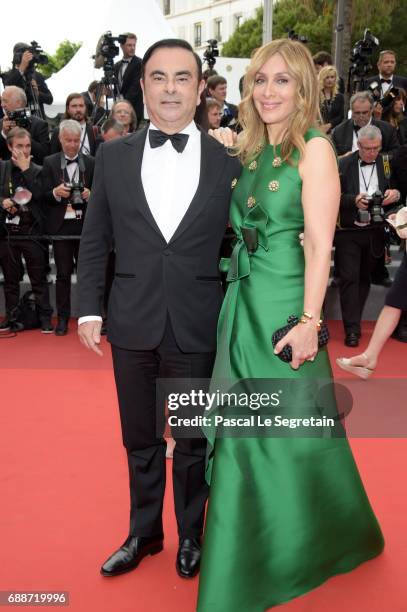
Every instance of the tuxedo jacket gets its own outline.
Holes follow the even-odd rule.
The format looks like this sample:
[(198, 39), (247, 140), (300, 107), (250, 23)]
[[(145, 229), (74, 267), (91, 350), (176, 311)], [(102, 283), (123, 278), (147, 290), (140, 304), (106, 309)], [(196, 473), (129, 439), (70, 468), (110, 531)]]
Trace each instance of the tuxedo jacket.
[(225, 106), (226, 108), (223, 115), (221, 119), (220, 127), (231, 127), (231, 129), (235, 129), (236, 125), (235, 126), (238, 115), (238, 107), (231, 103), (225, 102)]
[[(41, 165), (45, 156), (49, 155), (49, 145), (50, 147), (48, 126), (47, 122), (32, 115), (31, 120), (31, 125), (29, 131), (31, 135), (31, 153), (34, 163)], [(3, 123), (3, 118), (0, 122), (0, 158), (6, 160), (11, 158), (11, 154), (7, 146), (6, 139), (1, 135)]]
[(114, 71), (117, 81), (116, 89), (117, 93), (132, 104), (136, 114), (138, 123), (144, 118), (144, 114), (143, 97), (140, 83), (141, 73), (141, 58), (134, 56), (128, 65), (124, 74), (123, 82), (121, 88), (119, 86), (119, 75), (122, 64), (122, 59), (114, 65)]
[[(94, 108), (94, 104), (88, 91), (80, 93), (84, 99), (87, 109), (88, 116), (90, 121)], [(96, 111), (95, 118), (93, 124), (98, 125), (102, 120), (105, 115), (105, 110), (102, 106), (98, 106)]]
[[(349, 119), (344, 121), (340, 124), (332, 131), (331, 136), (338, 155), (340, 156), (352, 150), (354, 127), (353, 119)], [(399, 142), (396, 129), (388, 123), (380, 120), (372, 119), (371, 124), (379, 128), (382, 134), (382, 152), (389, 152), (395, 149), (399, 147)]]
[[(393, 75), (392, 80), (393, 87), (402, 88), (406, 91), (407, 94), (407, 78), (401, 76), (395, 75)], [(380, 75), (376, 75), (366, 80), (366, 89), (371, 84), (376, 81), (380, 84)]]
[[(14, 85), (23, 89), (26, 93), (28, 102), (32, 102), (31, 87), (24, 77), (17, 68), (13, 68), (2, 76), (4, 87)], [(38, 99), (42, 114), (45, 118), (44, 107), (44, 103), (49, 105), (53, 103), (53, 96), (46, 83), (45, 79), (41, 73), (35, 70), (33, 76), (38, 86)]]
[[(358, 194), (366, 190), (361, 186), (359, 180), (359, 152), (356, 151), (350, 155), (339, 160), (339, 167), (341, 186), (341, 194), (339, 220), (339, 224), (340, 228), (350, 228), (364, 230), (366, 228), (358, 228), (354, 224), (357, 213), (357, 208), (355, 204), (355, 199)], [(376, 166), (380, 191), (384, 194), (385, 191), (392, 188), (399, 189), (398, 182), (391, 171), (390, 178), (386, 178), (383, 163), (383, 157), (379, 154), (376, 161)], [(391, 212), (392, 206), (385, 207), (386, 214)], [(398, 208), (399, 204), (398, 202), (395, 207)]]
[[(53, 129), (51, 136), (50, 149), (50, 153), (53, 154), (62, 151), (61, 144), (59, 138), (59, 128), (58, 126)], [(95, 142), (96, 140), (95, 130), (91, 124), (87, 123), (86, 127), (86, 131), (89, 141), (90, 155), (94, 157), (96, 150)]]
[[(41, 167), (31, 162), (29, 168), (25, 171), (21, 173), (24, 179), (24, 183), (32, 194), (32, 199), (27, 206), (29, 206), (35, 221), (35, 225), (33, 228), (34, 233), (42, 233), (44, 228), (45, 212), (45, 208), (43, 203), (42, 194)], [(6, 212), (2, 206), (3, 200), (10, 197), (10, 182), (13, 165), (11, 160), (0, 161), (0, 237), (6, 233), (3, 229), (3, 225), (6, 219)]]
[[(67, 207), (68, 200), (63, 198), (60, 202), (54, 198), (53, 189), (63, 182), (63, 174), (61, 168), (61, 153), (56, 153), (45, 158), (42, 170), (42, 186), (46, 208), (46, 221), (45, 225), (46, 233), (51, 234), (57, 234), (63, 223)], [(94, 157), (81, 155), (85, 166), (85, 171), (82, 178), (85, 187), (90, 189), (92, 185), (94, 169)], [(85, 219), (87, 206), (85, 206), (84, 215)]]
[[(223, 296), (218, 265), (220, 248), (227, 224), (233, 179), (238, 177), (241, 171), (240, 162), (228, 155), (224, 147), (201, 131), (201, 162), (198, 188), (185, 214), (170, 241), (166, 242), (148, 206), (141, 179), (141, 167), (147, 129), (142, 129), (128, 136), (107, 142), (98, 150), (92, 192), (81, 239), (78, 268), (79, 316), (100, 315), (108, 254), (113, 240), (116, 248), (116, 268), (108, 307), (108, 339), (113, 345), (132, 350), (151, 350), (160, 344), (169, 315), (177, 343), (182, 351), (199, 353), (215, 351), (216, 346), (216, 327)], [(157, 181), (161, 170), (157, 167)]]

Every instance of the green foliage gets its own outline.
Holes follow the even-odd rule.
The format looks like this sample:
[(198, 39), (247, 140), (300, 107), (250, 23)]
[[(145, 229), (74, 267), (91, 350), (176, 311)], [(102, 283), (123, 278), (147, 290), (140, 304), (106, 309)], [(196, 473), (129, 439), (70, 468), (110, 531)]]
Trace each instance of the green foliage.
[(74, 43), (65, 39), (59, 45), (54, 55), (47, 54), (48, 60), (48, 64), (38, 66), (37, 70), (42, 73), (45, 78), (49, 77), (54, 73), (62, 69), (72, 58), (79, 49), (82, 43)]
[[(407, 39), (405, 35), (407, 28), (407, 0), (353, 0), (352, 19), (352, 39), (353, 43), (362, 37), (365, 28), (369, 28), (380, 41), (380, 48), (392, 48), (397, 54), (399, 59), (397, 72), (401, 74), (407, 74)], [(287, 31), (293, 29), (298, 34), (305, 36), (309, 41), (308, 46), (312, 54), (320, 50), (330, 51), (332, 46), (333, 14), (335, 0), (277, 0), (274, 6), (273, 15), (273, 38), (287, 37)], [(262, 44), (262, 29), (263, 11), (261, 7), (256, 13), (255, 17), (244, 22), (225, 43), (222, 50), (222, 55), (228, 57), (250, 57), (252, 50)]]

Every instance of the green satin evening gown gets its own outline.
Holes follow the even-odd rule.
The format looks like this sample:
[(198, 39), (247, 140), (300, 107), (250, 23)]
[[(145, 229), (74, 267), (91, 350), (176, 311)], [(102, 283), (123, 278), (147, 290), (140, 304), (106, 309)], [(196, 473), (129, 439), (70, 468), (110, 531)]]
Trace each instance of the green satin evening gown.
[[(208, 456), (207, 477), (210, 487), (199, 587), (198, 612), (261, 612), (313, 589), (333, 575), (349, 571), (382, 551), (384, 544), (382, 534), (364, 489), (346, 437), (327, 433), (310, 437), (215, 437), (215, 431), (209, 427), (204, 431), (208, 438)], [(245, 167), (233, 191), (230, 217), (237, 239), (229, 265), (228, 288), (220, 316), (218, 331), (218, 350), (212, 381), (246, 379), (281, 379), (294, 380), (331, 379), (332, 375), (327, 351), (321, 348), (314, 362), (306, 362), (297, 372), (274, 355), (271, 343), (272, 332), (284, 325), (290, 314), (301, 314), (303, 307), (304, 279), (304, 254), (298, 238), (304, 224), (301, 196), (302, 182), (296, 165), (279, 164), (279, 148), (267, 144), (254, 162)], [(257, 229), (258, 249), (250, 256), (242, 237), (242, 226)], [(315, 128), (306, 133), (306, 140), (321, 135)], [(298, 160), (298, 151), (292, 157)]]

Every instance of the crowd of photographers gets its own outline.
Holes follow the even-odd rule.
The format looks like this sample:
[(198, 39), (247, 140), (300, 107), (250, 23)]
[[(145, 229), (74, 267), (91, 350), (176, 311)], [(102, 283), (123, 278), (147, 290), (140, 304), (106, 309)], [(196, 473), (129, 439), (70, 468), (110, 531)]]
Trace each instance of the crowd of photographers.
[[(35, 299), (38, 324), (44, 333), (66, 334), (71, 313), (71, 277), (76, 265), (80, 237), (92, 183), (95, 152), (104, 141), (125, 136), (145, 124), (142, 93), (140, 85), (141, 61), (136, 54), (136, 35), (127, 33), (115, 39), (109, 35), (101, 40), (102, 65), (105, 76), (100, 83), (93, 81), (87, 91), (70, 93), (66, 100), (65, 112), (57, 125), (51, 128), (44, 112), (44, 105), (52, 104), (52, 95), (36, 66), (46, 61), (37, 43), (15, 45), (12, 70), (2, 75), (4, 89), (1, 96), (0, 143), (0, 265), (3, 273), (6, 316), (0, 327), (2, 331), (19, 331), (24, 329), (19, 287), (23, 272), (23, 257)], [(320, 127), (331, 139), (338, 153), (342, 190), (340, 212), (335, 240), (335, 276), (333, 283), (338, 285), (346, 345), (357, 347), (361, 333), (361, 319), (371, 282), (387, 285), (392, 284), (386, 266), (390, 257), (389, 244), (397, 239), (386, 227), (385, 217), (403, 204), (407, 196), (407, 118), (405, 114), (407, 79), (396, 75), (396, 56), (391, 50), (380, 51), (377, 76), (364, 79), (350, 98), (348, 114), (344, 84), (326, 51), (318, 53), (313, 57), (319, 83)], [(204, 73), (206, 85), (195, 119), (203, 130), (227, 127), (239, 131), (237, 106), (227, 101), (227, 80), (215, 70), (216, 45), (211, 44), (205, 58), (209, 67)], [(52, 326), (48, 278), (50, 245), (54, 256), (56, 271), (56, 328)], [(106, 278), (107, 294), (114, 274), (114, 252), (112, 248)], [(396, 334), (400, 340), (407, 341), (407, 321), (404, 313)], [(121, 45), (122, 59), (114, 64), (116, 52), (115, 40)], [(241, 80), (241, 94), (244, 87), (244, 75)]]

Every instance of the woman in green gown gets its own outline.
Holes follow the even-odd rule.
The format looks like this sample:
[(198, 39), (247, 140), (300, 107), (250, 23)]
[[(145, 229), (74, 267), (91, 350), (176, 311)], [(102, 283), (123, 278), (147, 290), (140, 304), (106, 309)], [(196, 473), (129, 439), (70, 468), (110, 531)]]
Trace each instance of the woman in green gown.
[[(332, 378), (327, 350), (317, 348), (317, 328), (328, 279), (332, 243), (339, 204), (340, 190), (336, 159), (330, 142), (315, 128), (318, 110), (317, 82), (311, 57), (303, 44), (289, 40), (276, 40), (262, 47), (255, 54), (245, 78), (245, 90), (240, 110), (240, 119), (243, 130), (236, 147), (243, 165), (242, 174), (234, 189), (230, 217), (237, 239), (229, 264), (228, 287), (218, 326), (218, 351), (211, 385), (216, 386), (218, 380), (284, 379), (293, 387), (314, 380)], [(321, 428), (320, 434), (307, 436), (221, 437), (208, 427), (208, 479), (210, 491), (202, 558), (198, 603), (198, 612), (261, 612), (313, 589), (331, 576), (351, 570), (361, 563), (378, 555), (383, 550), (383, 537), (370, 505), (346, 438)], [(295, 326), (275, 348), (279, 352), (287, 342), (292, 348), (292, 362), (284, 363), (272, 349), (271, 338), (273, 332), (284, 325), (289, 315), (302, 313), (302, 322)], [(244, 228), (254, 229), (258, 245), (254, 253), (249, 250)], [(303, 248), (297, 236), (303, 230), (305, 235)], [(304, 402), (305, 413), (310, 407)], [(301, 411), (300, 401), (295, 410)]]

